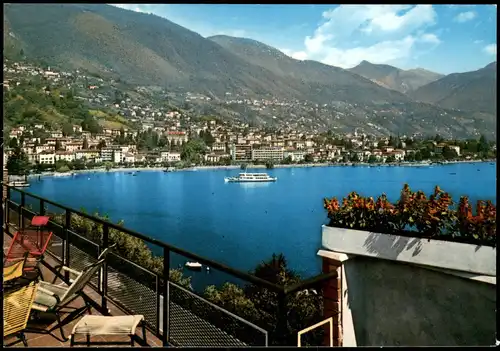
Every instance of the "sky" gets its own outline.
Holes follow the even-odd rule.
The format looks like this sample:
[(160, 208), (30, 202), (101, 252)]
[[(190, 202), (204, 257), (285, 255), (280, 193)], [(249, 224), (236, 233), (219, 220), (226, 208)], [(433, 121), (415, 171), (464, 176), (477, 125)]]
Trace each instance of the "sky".
[(216, 35), (226, 35), (253, 39), (274, 47), (291, 57), (301, 60), (313, 60), (343, 68), (354, 67), (364, 60), (374, 63), (392, 65), (403, 69), (422, 68), (444, 74), (477, 70), (496, 60), (497, 5), (255, 5), (175, 4), (113, 4), (117, 6), (134, 11), (156, 14), (206, 37)]

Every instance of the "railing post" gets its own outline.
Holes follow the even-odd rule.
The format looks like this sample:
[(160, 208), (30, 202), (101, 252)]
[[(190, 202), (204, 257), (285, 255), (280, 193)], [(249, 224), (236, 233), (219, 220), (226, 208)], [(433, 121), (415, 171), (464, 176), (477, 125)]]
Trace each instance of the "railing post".
[(287, 311), (287, 297), (284, 291), (278, 292), (278, 310), (277, 323), (275, 337), (279, 343), (279, 344), (275, 346), (287, 346), (287, 341), (288, 329), (287, 322), (288, 324)]
[(39, 212), (41, 216), (45, 215), (45, 201), (42, 199), (40, 199), (40, 204), (39, 202), (40, 210)]
[[(108, 274), (107, 259), (106, 259), (103, 265), (102, 274), (102, 285), (101, 306), (105, 312), (106, 310), (107, 312), (107, 297), (106, 299), (107, 291), (107, 286)], [(103, 249), (101, 250), (105, 250), (109, 245), (109, 228), (107, 224), (103, 224)]]
[(4, 222), (7, 233), (10, 233), (9, 228), (9, 210), (10, 204), (9, 200), (10, 198), (9, 193), (10, 195), (10, 190), (7, 184), (3, 183), (2, 191), (4, 186), (6, 190), (6, 194), (5, 198), (2, 198)]
[(163, 290), (163, 309), (162, 313), (163, 323), (163, 345), (164, 347), (168, 346), (169, 336), (169, 317), (170, 307), (169, 284), (170, 258), (170, 250), (166, 247), (164, 247), (163, 252), (163, 274), (164, 282), (162, 292)]
[(156, 282), (155, 280), (156, 286), (156, 305), (157, 303), (156, 310), (156, 317), (157, 315), (156, 322), (156, 331), (158, 338), (160, 335), (160, 327), (161, 307), (161, 290), (160, 285), (161, 287), (161, 282), (159, 274), (156, 274)]
[(24, 218), (23, 211), (25, 207), (25, 194), (23, 191), (21, 194), (21, 199), (19, 209), (19, 228), (23, 230), (24, 228)]
[[(65, 243), (63, 257), (63, 261), (65, 266), (70, 267), (70, 233), (69, 233), (71, 226), (71, 213), (67, 208), (65, 211), (65, 222), (64, 227), (65, 239)], [(65, 270), (65, 277), (66, 281), (69, 281), (69, 272)]]

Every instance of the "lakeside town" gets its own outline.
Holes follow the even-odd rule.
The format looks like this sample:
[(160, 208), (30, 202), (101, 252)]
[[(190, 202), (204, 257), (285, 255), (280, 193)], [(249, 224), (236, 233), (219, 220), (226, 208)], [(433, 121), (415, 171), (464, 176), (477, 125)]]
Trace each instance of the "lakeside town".
[[(419, 135), (379, 136), (366, 133), (356, 127), (351, 133), (307, 131), (284, 124), (274, 128), (253, 126), (249, 123), (224, 120), (215, 116), (200, 115), (174, 106), (158, 105), (158, 99), (153, 98), (150, 92), (138, 95), (120, 92), (115, 81), (87, 75), (78, 72), (59, 72), (53, 68), (43, 68), (26, 63), (8, 62), (3, 64), (6, 77), (3, 83), (4, 97), (18, 98), (20, 93), (42, 94), (31, 99), (51, 99), (51, 103), (62, 110), (71, 104), (78, 106), (79, 118), (52, 121), (45, 116), (12, 126), (4, 138), (6, 146), (4, 156), (10, 175), (23, 175), (53, 171), (60, 173), (101, 168), (110, 169), (128, 167), (165, 167), (169, 169), (181, 169), (198, 166), (264, 165), (269, 168), (282, 165), (345, 164), (363, 163), (400, 165), (436, 162), (477, 161), (496, 158), (496, 144), (482, 136), (477, 140), (446, 140), (438, 135), (428, 136)], [(194, 94), (188, 94), (181, 105), (193, 100)], [(29, 87), (39, 87), (38, 92), (28, 91)], [(26, 111), (21, 116), (21, 122), (27, 116)], [(144, 92), (145, 88), (138, 87), (138, 91)]]

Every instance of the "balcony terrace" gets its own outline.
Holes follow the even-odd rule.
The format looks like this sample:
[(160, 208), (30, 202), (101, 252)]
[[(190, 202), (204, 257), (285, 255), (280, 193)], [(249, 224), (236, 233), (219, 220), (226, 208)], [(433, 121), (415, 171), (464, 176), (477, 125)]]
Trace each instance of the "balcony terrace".
[[(322, 346), (323, 342), (331, 346), (340, 344), (338, 307), (325, 302), (324, 313), (312, 323), (298, 328), (291, 321), (295, 315), (288, 299), (313, 289), (321, 296), (323, 288), (337, 288), (337, 271), (315, 277), (291, 286), (278, 285), (245, 272), (241, 272), (143, 235), (107, 221), (53, 202), (13, 187), (7, 187), (7, 196), (4, 202), (4, 254), (16, 230), (27, 227), (34, 215), (50, 215), (51, 219), (48, 226), (53, 235), (43, 260), (42, 273), (44, 280), (50, 282), (57, 276), (57, 282), (70, 282), (69, 276), (60, 274), (56, 267), (63, 265), (79, 271), (96, 262), (100, 252), (118, 242), (117, 248), (107, 255), (103, 267), (83, 290), (84, 294), (92, 304), (92, 315), (118, 316), (139, 314), (144, 316), (147, 331), (144, 346), (157, 347), (164, 346), (219, 347), (297, 345), (298, 338), (303, 345)], [(171, 254), (180, 255), (187, 260), (199, 262), (213, 271), (221, 272), (244, 285), (250, 285), (270, 298), (275, 298), (272, 322), (250, 321), (208, 300), (197, 292), (172, 277)], [(150, 259), (148, 268), (138, 259), (133, 260), (120, 249), (120, 245), (126, 239), (135, 243), (142, 242), (163, 252), (163, 256)], [(59, 333), (56, 329), (52, 334), (38, 334), (26, 332), (28, 346), (69, 346), (69, 341), (60, 341)], [(117, 337), (100, 336), (92, 338), (92, 342), (128, 341)], [(74, 222), (78, 218), (90, 222), (90, 229), (86, 232)], [(63, 327), (65, 334), (69, 336), (77, 320)], [(312, 325), (312, 332), (306, 329), (304, 336), (300, 331)], [(83, 299), (79, 298), (73, 304), (83, 304)], [(315, 345), (310, 336), (315, 333)], [(142, 330), (136, 332), (141, 339)], [(7, 337), (4, 346), (11, 341)], [(35, 322), (29, 321), (28, 328)], [(49, 329), (50, 324), (41, 326)], [(168, 308), (163, 308), (165, 300)]]

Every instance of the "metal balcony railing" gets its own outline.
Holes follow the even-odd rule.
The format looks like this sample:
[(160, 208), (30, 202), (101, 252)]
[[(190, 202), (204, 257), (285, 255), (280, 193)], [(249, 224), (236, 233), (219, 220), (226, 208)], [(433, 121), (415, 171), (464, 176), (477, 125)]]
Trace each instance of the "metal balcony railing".
[[(116, 239), (113, 233), (120, 232), (133, 238), (141, 240), (149, 246), (163, 252), (162, 258), (158, 258), (161, 266), (154, 272), (143, 266), (142, 262), (133, 262), (114, 251), (108, 255), (103, 269), (90, 284), (100, 297), (100, 309), (106, 314), (108, 300), (130, 314), (143, 314), (149, 329), (167, 345), (180, 346), (231, 347), (246, 346), (293, 345), (298, 331), (291, 331), (288, 319), (294, 316), (287, 302), (289, 296), (311, 288), (318, 289), (330, 279), (337, 277), (335, 273), (323, 274), (291, 286), (280, 286), (245, 272), (242, 272), (146, 236), (105, 220), (65, 206), (14, 187), (3, 185), (7, 190), (7, 197), (4, 203), (5, 231), (12, 235), (14, 230), (26, 227), (34, 215), (51, 214), (49, 225), (54, 234), (47, 252), (61, 264), (80, 270), (87, 265), (96, 261), (97, 256)], [(277, 297), (277, 317), (276, 324), (267, 330), (207, 300), (193, 291), (174, 282), (169, 279), (171, 253), (193, 260), (238, 279), (246, 284), (274, 293)], [(91, 232), (100, 234), (89, 237), (72, 227), (72, 217), (86, 218), (92, 225)], [(166, 299), (168, 308), (163, 308)], [(110, 235), (110, 229), (115, 230)]]

